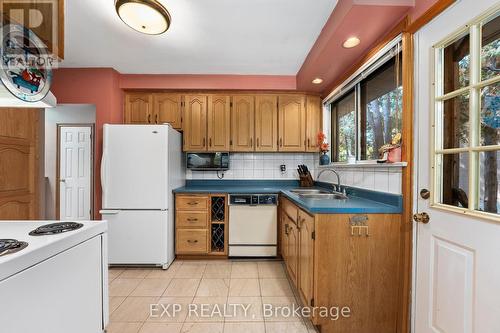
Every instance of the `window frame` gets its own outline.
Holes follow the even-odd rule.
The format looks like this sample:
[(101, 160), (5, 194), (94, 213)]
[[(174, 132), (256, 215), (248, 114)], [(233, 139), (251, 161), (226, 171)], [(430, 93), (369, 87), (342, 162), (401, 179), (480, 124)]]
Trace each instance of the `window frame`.
[[(500, 145), (493, 145), (481, 146), (480, 140), (481, 130), (481, 89), (500, 82), (500, 75), (481, 81), (481, 70), (482, 26), (500, 15), (500, 6), (496, 6), (490, 10), (466, 24), (433, 46), (433, 72), (431, 100), (431, 125), (430, 158), (431, 190), (430, 207), (439, 209), (488, 219), (500, 222), (500, 213), (492, 213), (479, 210), (480, 182), (480, 152), (500, 151)], [(458, 154), (467, 152), (469, 165), (468, 176), (468, 208), (455, 206), (442, 203), (442, 192), (443, 172), (440, 164), (445, 154)], [(468, 147), (448, 148), (443, 148), (443, 140), (444, 136), (443, 123), (444, 102), (465, 93), (469, 95), (468, 115), (469, 119)], [(469, 52), (470, 56), (469, 71), (469, 85), (444, 93), (445, 66), (444, 61), (444, 49), (466, 35), (469, 35)]]
[(356, 160), (359, 160), (360, 134), (360, 129), (358, 125), (360, 121), (359, 96), (359, 82), (353, 87), (344, 93), (338, 98), (333, 102), (329, 104), (329, 108), (331, 116), (331, 153), (332, 151), (331, 158), (332, 162), (337, 163), (347, 163), (347, 161), (338, 161), (338, 140), (337, 121), (338, 119), (337, 112), (334, 112), (333, 107), (338, 105), (338, 103), (351, 94), (354, 94), (354, 99), (355, 111), (354, 115), (355, 119), (355, 155)]
[[(361, 90), (361, 84), (374, 73), (381, 68), (395, 57), (399, 56), (401, 62), (403, 57), (402, 42), (402, 36), (400, 35), (386, 45), (386, 47), (370, 61), (363, 66), (325, 99), (324, 103), (328, 108), (331, 117), (330, 121), (331, 159), (332, 163), (347, 163), (347, 161), (337, 161), (338, 151), (337, 147), (338, 137), (336, 124), (337, 116), (333, 108), (336, 104), (350, 94), (354, 92), (355, 104), (355, 159), (358, 164), (376, 164), (377, 159), (362, 159), (363, 154), (363, 150), (366, 145), (366, 122), (363, 122), (367, 116), (363, 114)], [(403, 86), (403, 82), (401, 78), (401, 86)], [(400, 96), (403, 98), (404, 93)]]

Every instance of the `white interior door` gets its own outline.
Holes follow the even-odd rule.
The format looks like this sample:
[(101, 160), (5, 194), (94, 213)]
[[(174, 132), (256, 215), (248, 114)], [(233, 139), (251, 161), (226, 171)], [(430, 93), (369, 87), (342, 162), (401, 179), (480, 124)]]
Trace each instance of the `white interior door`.
[[(420, 194), (421, 189), (431, 189), (431, 150), (432, 118), (434, 82), (434, 45), (465, 25), (473, 18), (481, 14), (495, 4), (497, 0), (483, 0), (481, 1), (459, 1), (419, 31), (415, 36), (415, 69), (416, 77), (415, 96), (416, 130), (415, 144), (416, 186), (414, 196), (418, 213), (427, 213), (429, 218), (428, 224), (416, 223), (416, 238), (414, 276), (413, 331), (417, 333), (463, 333), (467, 332), (484, 333), (500, 332), (500, 266), (498, 262), (500, 255), (500, 223), (469, 214), (448, 211), (438, 208), (430, 202), (437, 193), (430, 193), (431, 199), (423, 199)], [(435, 192), (441, 191), (442, 186), (436, 186)], [(469, 166), (465, 164), (464, 171), (470, 171)], [(443, 174), (452, 171), (443, 169)], [(474, 169), (469, 174), (474, 175)]]
[(91, 213), (92, 181), (91, 179), (92, 163), (91, 157), (92, 155), (92, 140), (91, 135), (92, 131), (90, 126), (74, 127), (60, 126), (60, 154), (59, 159), (60, 203), (59, 207), (60, 219), (65, 220), (91, 220)]

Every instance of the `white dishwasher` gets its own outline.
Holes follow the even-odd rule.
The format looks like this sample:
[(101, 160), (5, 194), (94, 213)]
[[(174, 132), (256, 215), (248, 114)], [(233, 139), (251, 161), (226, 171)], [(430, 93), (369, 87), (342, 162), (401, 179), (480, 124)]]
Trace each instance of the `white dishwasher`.
[(277, 204), (278, 202), (276, 194), (233, 194), (229, 196), (229, 257), (275, 257), (277, 254)]

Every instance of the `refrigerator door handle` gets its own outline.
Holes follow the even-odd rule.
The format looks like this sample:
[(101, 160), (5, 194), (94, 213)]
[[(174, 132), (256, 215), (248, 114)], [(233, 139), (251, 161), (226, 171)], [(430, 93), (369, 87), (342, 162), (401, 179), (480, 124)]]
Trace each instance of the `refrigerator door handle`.
[(121, 211), (119, 210), (100, 210), (99, 213), (102, 214), (111, 215), (115, 215), (119, 213)]
[(101, 182), (102, 196), (104, 197), (106, 190), (106, 167), (107, 161), (106, 163), (107, 157), (106, 158), (106, 153), (104, 150), (103, 155), (101, 162), (101, 175), (100, 173), (101, 178)]

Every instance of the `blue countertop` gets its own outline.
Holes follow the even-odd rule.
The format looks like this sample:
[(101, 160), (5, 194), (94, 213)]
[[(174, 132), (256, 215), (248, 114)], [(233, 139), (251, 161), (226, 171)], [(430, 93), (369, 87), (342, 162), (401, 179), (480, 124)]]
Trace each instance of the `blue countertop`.
[[(283, 195), (308, 212), (314, 214), (335, 214), (342, 213), (351, 214), (364, 213), (397, 214), (402, 212), (402, 196), (383, 192), (379, 192), (346, 186), (347, 193), (349, 199), (345, 200), (319, 199), (308, 199), (289, 191), (299, 187), (299, 181), (290, 180), (187, 180), (186, 186), (174, 190), (174, 193), (217, 193), (240, 194), (265, 194), (274, 193)], [(316, 187), (330, 189), (331, 185), (317, 181)]]

